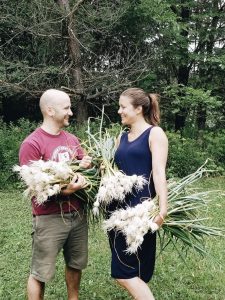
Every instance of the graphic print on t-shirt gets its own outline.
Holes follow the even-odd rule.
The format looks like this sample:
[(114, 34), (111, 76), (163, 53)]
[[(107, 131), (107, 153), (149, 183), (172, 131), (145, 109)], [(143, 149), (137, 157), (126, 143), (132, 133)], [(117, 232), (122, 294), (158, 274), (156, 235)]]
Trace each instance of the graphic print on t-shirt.
[(64, 162), (69, 161), (74, 155), (74, 151), (66, 146), (60, 146), (56, 148), (55, 147), (55, 151), (54, 149), (51, 159), (51, 160), (55, 161)]

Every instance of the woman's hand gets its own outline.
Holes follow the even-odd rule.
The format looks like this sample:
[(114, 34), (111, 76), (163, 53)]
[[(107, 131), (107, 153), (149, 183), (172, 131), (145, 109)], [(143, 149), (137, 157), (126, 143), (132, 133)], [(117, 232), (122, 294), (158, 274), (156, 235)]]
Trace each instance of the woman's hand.
[(154, 221), (159, 227), (160, 228), (163, 224), (164, 220), (164, 216), (163, 215), (159, 213), (154, 219)]
[(81, 174), (77, 173), (78, 174), (75, 174), (73, 178), (69, 184), (64, 188), (61, 190), (61, 194), (64, 195), (69, 195), (83, 188), (85, 188), (87, 183), (85, 179)]

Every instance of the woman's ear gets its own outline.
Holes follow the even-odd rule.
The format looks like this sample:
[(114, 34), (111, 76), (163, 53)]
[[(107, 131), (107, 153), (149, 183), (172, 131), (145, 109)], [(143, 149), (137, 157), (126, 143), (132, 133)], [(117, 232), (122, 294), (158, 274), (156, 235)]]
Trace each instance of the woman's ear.
[(143, 109), (141, 105), (140, 105), (136, 107), (136, 111), (138, 115), (139, 114), (142, 113)]

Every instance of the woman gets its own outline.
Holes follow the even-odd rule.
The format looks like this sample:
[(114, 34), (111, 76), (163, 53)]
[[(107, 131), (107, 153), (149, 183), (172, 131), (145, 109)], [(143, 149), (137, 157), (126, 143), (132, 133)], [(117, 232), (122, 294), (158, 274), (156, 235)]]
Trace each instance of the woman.
[[(135, 206), (145, 198), (154, 198), (156, 194), (159, 196), (160, 213), (155, 217), (154, 222), (161, 226), (167, 214), (167, 188), (165, 172), (168, 149), (168, 143), (167, 138), (163, 130), (158, 126), (160, 118), (159, 112), (157, 95), (147, 93), (141, 89), (137, 88), (129, 88), (122, 93), (119, 99), (119, 112), (123, 125), (129, 126), (129, 131), (122, 134), (118, 141), (118, 147), (115, 156), (115, 161), (119, 169), (128, 175), (143, 175), (150, 183), (146, 185), (143, 190), (129, 194), (123, 204), (119, 206), (114, 201), (109, 207), (109, 214), (118, 208), (130, 206)], [(126, 242), (123, 235), (112, 230), (109, 233), (109, 238), (112, 255), (112, 277), (133, 296), (134, 299), (141, 300), (150, 300), (154, 299), (153, 295), (147, 284), (151, 278), (154, 270), (156, 246), (156, 233), (147, 233), (144, 238), (144, 242), (135, 254), (128, 254), (123, 250), (126, 250)]]

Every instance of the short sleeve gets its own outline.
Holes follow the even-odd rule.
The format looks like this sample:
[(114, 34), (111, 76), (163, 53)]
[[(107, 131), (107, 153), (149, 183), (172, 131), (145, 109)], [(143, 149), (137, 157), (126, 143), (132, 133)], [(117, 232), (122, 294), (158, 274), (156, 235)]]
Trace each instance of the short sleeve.
[(21, 146), (19, 152), (19, 161), (21, 166), (24, 165), (28, 165), (31, 161), (35, 161), (41, 159), (41, 155), (39, 149), (34, 145), (28, 142), (23, 142)]

